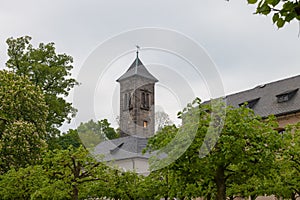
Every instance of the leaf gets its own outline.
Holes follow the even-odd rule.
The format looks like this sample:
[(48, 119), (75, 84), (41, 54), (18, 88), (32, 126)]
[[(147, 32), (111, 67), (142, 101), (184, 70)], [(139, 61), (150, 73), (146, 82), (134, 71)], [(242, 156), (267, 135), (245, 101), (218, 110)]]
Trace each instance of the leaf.
[(290, 13), (285, 17), (285, 21), (288, 22), (289, 22), (295, 18), (295, 14), (294, 13)]
[(280, 0), (272, 0), (274, 1), (270, 4), (273, 5), (274, 7), (277, 6), (279, 4)]
[(279, 0), (266, 0), (266, 3), (273, 6), (274, 7), (281, 1)]
[(253, 4), (257, 3), (257, 0), (247, 0), (249, 4)]
[(279, 13), (275, 13), (272, 18), (274, 24), (275, 23), (276, 23), (279, 18)]
[(260, 13), (264, 15), (268, 15), (271, 11), (270, 5), (269, 7), (267, 4), (264, 4), (261, 9), (260, 12)]
[(276, 24), (278, 28), (282, 28), (284, 26), (285, 22), (282, 18), (280, 18), (278, 19)]

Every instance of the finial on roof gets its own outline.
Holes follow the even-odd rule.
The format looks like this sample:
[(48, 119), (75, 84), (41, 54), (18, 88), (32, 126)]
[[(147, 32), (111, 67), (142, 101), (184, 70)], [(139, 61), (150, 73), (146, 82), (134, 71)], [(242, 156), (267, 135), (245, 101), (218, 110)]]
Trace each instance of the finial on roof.
[(138, 57), (140, 46), (136, 45), (137, 51), (136, 50), (137, 57), (138, 59)]

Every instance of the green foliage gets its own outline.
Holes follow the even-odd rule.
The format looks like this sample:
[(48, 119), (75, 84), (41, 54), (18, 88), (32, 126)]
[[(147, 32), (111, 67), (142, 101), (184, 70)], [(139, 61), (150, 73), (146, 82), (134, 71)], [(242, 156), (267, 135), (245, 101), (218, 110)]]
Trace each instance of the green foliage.
[[(262, 189), (259, 190), (253, 190), (260, 185), (253, 185), (252, 189), (245, 186), (249, 184), (249, 180), (256, 182), (268, 179), (271, 175), (273, 167), (275, 164), (276, 154), (282, 144), (280, 137), (274, 129), (277, 125), (275, 118), (272, 116), (264, 120), (254, 114), (253, 111), (243, 106), (239, 108), (226, 107), (226, 120), (219, 136), (214, 134), (216, 124), (223, 124), (217, 120), (213, 124), (211, 121), (212, 117), (218, 118), (219, 114), (211, 113), (211, 109), (206, 105), (199, 104), (198, 106), (192, 104), (180, 115), (184, 119), (183, 124), (177, 132), (172, 134), (168, 133), (169, 128), (161, 131), (167, 131), (165, 135), (177, 135), (173, 138), (179, 137), (182, 142), (173, 143), (173, 150), (167, 155), (176, 155), (173, 153), (178, 153), (178, 149), (182, 148), (182, 144), (192, 136), (189, 133), (195, 122), (195, 116), (199, 116), (198, 129), (192, 143), (186, 151), (173, 163), (166, 168), (160, 170), (161, 175), (168, 178), (169, 182), (165, 188), (166, 190), (162, 195), (168, 194), (169, 197), (190, 197), (203, 196), (210, 197), (214, 196), (217, 199), (223, 200), (233, 192), (234, 195), (239, 194), (247, 196), (252, 194), (251, 192), (256, 191), (255, 195), (264, 194)], [(160, 133), (150, 140), (149, 147), (154, 147), (161, 148), (161, 144), (167, 144), (170, 140), (169, 136), (164, 140)], [(182, 127), (184, 132), (181, 137), (177, 136)], [(202, 158), (203, 151), (207, 151), (209, 154)], [(175, 181), (170, 183), (171, 180)]]
[(40, 43), (38, 47), (34, 48), (30, 43), (31, 37), (27, 36), (14, 39), (12, 38), (7, 39), (8, 49), (8, 54), (9, 58), (6, 64), (8, 68), (13, 70), (17, 75), (29, 77), (30, 81), (41, 88), (45, 96), (46, 103), (49, 108), (49, 113), (46, 122), (46, 129), (50, 136), (56, 136), (59, 132), (58, 127), (60, 127), (65, 120), (70, 120), (75, 114), (75, 110), (70, 103), (69, 103), (61, 96), (67, 96), (73, 87), (78, 84), (74, 78), (70, 78), (70, 72), (73, 67), (71, 64), (73, 61), (72, 57), (65, 54), (57, 54), (55, 51), (54, 43), (47, 43), (49, 44)]
[(102, 141), (108, 139), (114, 139), (119, 137), (119, 134), (113, 129), (115, 128), (110, 127), (110, 124), (107, 119), (104, 119), (99, 121), (95, 122), (91, 120), (85, 123), (81, 123), (77, 128), (78, 134), (82, 142), (86, 148), (92, 148), (94, 147)]
[(268, 15), (273, 15), (272, 17), (273, 23), (275, 23), (276, 24), (278, 28), (282, 28), (285, 24), (290, 22), (293, 20), (300, 20), (300, 3), (299, 1), (291, 0), (279, 1), (281, 0), (247, 0), (249, 4), (255, 4), (257, 5), (256, 12), (257, 14)]
[(63, 193), (69, 195), (66, 197), (73, 199), (78, 199), (82, 195), (86, 197), (86, 183), (90, 183), (100, 181), (105, 181), (105, 172), (106, 168), (104, 164), (96, 161), (96, 160), (89, 156), (88, 151), (82, 147), (78, 148), (69, 147), (67, 150), (59, 150), (49, 151), (45, 156), (43, 160), (43, 166), (50, 180), (50, 184), (44, 191), (49, 191), (48, 194), (52, 198), (52, 191), (59, 189)]
[(27, 164), (34, 164), (39, 158), (41, 152), (45, 145), (46, 134), (45, 129), (45, 123), (47, 116), (48, 110), (41, 90), (30, 82), (26, 76), (19, 76), (7, 71), (0, 71), (0, 100), (1, 98), (0, 109), (0, 174), (6, 171), (11, 167), (23, 167)]
[[(47, 186), (49, 180), (45, 173), (41, 165), (37, 165), (35, 166), (30, 166), (26, 168), (20, 168), (18, 171), (13, 168), (5, 174), (0, 176), (0, 200), (23, 199), (39, 199), (37, 198), (32, 198), (38, 194), (40, 189)], [(54, 190), (53, 193), (57, 193)], [(46, 197), (42, 199), (47, 199)], [(60, 198), (55, 198), (58, 199)]]
[(46, 144), (42, 137), (37, 130), (34, 124), (22, 121), (16, 121), (6, 126), (1, 138), (0, 143), (1, 166), (2, 170), (6, 171), (13, 167), (17, 168), (26, 166), (29, 164), (34, 164), (38, 162), (40, 158), (42, 151), (46, 146)]
[(108, 181), (109, 169), (104, 164), (96, 161), (88, 155), (88, 151), (82, 147), (74, 148), (70, 146), (67, 150), (62, 150), (54, 149), (56, 150), (46, 152), (42, 159), (41, 165), (30, 166), (26, 168), (21, 168), (18, 170), (12, 169), (0, 177), (0, 199), (63, 199), (61, 200), (70, 199), (76, 200), (79, 199), (86, 199), (94, 196), (95, 192), (90, 190), (90, 188), (95, 189), (93, 185), (102, 186)]
[(33, 123), (37, 127), (38, 131), (44, 132), (45, 126), (44, 122), (47, 116), (48, 112), (48, 108), (45, 104), (44, 96), (39, 88), (30, 82), (27, 77), (15, 75), (13, 73), (1, 70), (0, 73), (0, 95), (1, 103), (0, 118), (2, 127), (0, 128), (3, 130), (3, 126), (9, 122), (18, 121), (24, 121)]
[(280, 167), (280, 177), (279, 181), (281, 187), (279, 191), (281, 191), (282, 196), (289, 198), (293, 195), (300, 194), (300, 123), (296, 124), (287, 126), (285, 131), (282, 135), (284, 142), (284, 146), (283, 146), (281, 155), (278, 160)]
[(56, 143), (60, 148), (64, 149), (68, 149), (71, 145), (75, 148), (77, 148), (81, 146), (82, 144), (78, 134), (78, 132), (77, 130), (70, 129), (67, 133), (63, 133), (62, 135), (58, 137)]

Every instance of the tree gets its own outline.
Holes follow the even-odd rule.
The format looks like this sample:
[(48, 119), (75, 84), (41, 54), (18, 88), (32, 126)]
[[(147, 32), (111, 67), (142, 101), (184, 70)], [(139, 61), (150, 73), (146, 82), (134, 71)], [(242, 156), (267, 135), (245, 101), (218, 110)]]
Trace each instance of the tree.
[(159, 131), (164, 127), (167, 126), (172, 125), (172, 121), (170, 119), (168, 114), (162, 111), (157, 111), (155, 114), (155, 122), (156, 130)]
[[(254, 114), (252, 110), (243, 106), (239, 108), (226, 107), (226, 119), (219, 135), (214, 132), (221, 123), (218, 115), (212, 115), (210, 105), (203, 105), (198, 101), (194, 101), (195, 104), (188, 106), (184, 113), (179, 114), (183, 119), (183, 124), (180, 128), (178, 133), (173, 133), (174, 137), (171, 140), (175, 140), (168, 155), (176, 155), (183, 148), (187, 140), (192, 140), (191, 144), (185, 152), (174, 162), (167, 167), (168, 170), (162, 169), (160, 171), (167, 175), (171, 173), (174, 181), (171, 186), (176, 185), (181, 189), (176, 189), (169, 188), (169, 193), (180, 198), (198, 196), (200, 195), (209, 199), (213, 197), (219, 200), (225, 200), (227, 196), (232, 195), (229, 192), (234, 190), (238, 194), (249, 194), (250, 192), (246, 187), (238, 191), (233, 188), (235, 184), (238, 185), (247, 184), (250, 179), (255, 176), (260, 180), (264, 180), (270, 176), (276, 160), (276, 153), (281, 146), (281, 140), (279, 134), (273, 129), (277, 127), (276, 119), (271, 116), (264, 120), (260, 117)], [(158, 133), (150, 142), (149, 147), (160, 147), (160, 144), (166, 144), (163, 137), (159, 136), (163, 133), (164, 128), (161, 133)], [(195, 137), (191, 136), (189, 131), (195, 122), (195, 116), (197, 116), (198, 122), (198, 126)], [(206, 150), (208, 154), (204, 157), (200, 156)], [(214, 122), (211, 121), (212, 117), (216, 119)], [(224, 105), (217, 105), (222, 108)], [(170, 137), (166, 139), (170, 141)], [(180, 129), (185, 131), (180, 132)], [(154, 165), (158, 163), (154, 162)]]
[(256, 12), (257, 14), (268, 15), (272, 15), (272, 18), (274, 24), (275, 22), (278, 28), (282, 28), (288, 21), (288, 23), (294, 20), (300, 20), (300, 2), (297, 0), (247, 0), (249, 4), (256, 4), (257, 8), (256, 7)]
[(60, 148), (64, 149), (68, 149), (71, 145), (75, 148), (79, 148), (82, 144), (79, 136), (78, 133), (77, 129), (73, 130), (74, 129), (71, 129), (66, 132), (68, 133), (63, 133), (61, 136), (57, 137), (57, 141), (56, 143)]
[(89, 188), (93, 183), (98, 182), (106, 182), (107, 176), (106, 178), (107, 173), (106, 172), (108, 168), (102, 163), (97, 161), (89, 155), (89, 152), (81, 146), (80, 148), (75, 148), (71, 146), (66, 150), (60, 150), (56, 149), (53, 151), (49, 151), (45, 156), (43, 160), (43, 166), (50, 180), (49, 186), (43, 189), (41, 193), (41, 198), (45, 193), (52, 197), (52, 192), (55, 188), (59, 187), (64, 190), (65, 195), (64, 199), (68, 199), (77, 200), (80, 198), (87, 198), (89, 194)]
[(41, 153), (45, 145), (46, 134), (45, 129), (46, 124), (45, 123), (47, 117), (48, 111), (44, 98), (44, 96), (40, 89), (34, 85), (26, 76), (20, 76), (10, 72), (4, 71), (0, 71), (0, 100), (1, 98), (0, 109), (0, 174), (8, 170), (12, 167), (18, 168), (26, 166), (28, 164), (33, 164), (38, 161)]
[(83, 144), (88, 148), (92, 148), (94, 147), (102, 141), (108, 139), (114, 139), (119, 137), (119, 134), (113, 129), (115, 128), (110, 127), (110, 124), (107, 119), (103, 119), (96, 122), (95, 121), (91, 120), (85, 123), (81, 123), (77, 128), (78, 134)]
[(295, 124), (286, 126), (285, 130), (282, 134), (282, 136), (284, 143), (278, 162), (280, 167), (280, 176), (278, 179), (278, 181), (280, 188), (278, 187), (280, 193), (279, 194), (287, 198), (296, 199), (296, 194), (300, 195), (300, 123)]
[(101, 188), (107, 187), (106, 182), (108, 181), (109, 169), (104, 163), (98, 162), (96, 160), (89, 156), (88, 151), (83, 148), (82, 146), (78, 148), (74, 148), (71, 146), (65, 150), (54, 149), (56, 150), (46, 152), (43, 156), (41, 164), (18, 169), (19, 170), (12, 169), (0, 177), (0, 199), (70, 199), (74, 200), (83, 199), (87, 199), (91, 197), (95, 197), (95, 192), (90, 189), (95, 189), (94, 184)]
[[(44, 171), (42, 165), (38, 165), (34, 166), (29, 166), (25, 168), (21, 168), (17, 170), (13, 168), (5, 174), (0, 176), (0, 200), (23, 199), (39, 199), (37, 198), (32, 198), (37, 194), (38, 194), (40, 189), (48, 185), (49, 180)], [(55, 193), (57, 197), (59, 192), (56, 189)], [(56, 199), (63, 199), (61, 198), (55, 198)], [(49, 199), (48, 197), (43, 199)]]
[(14, 39), (12, 38), (7, 39), (9, 60), (5, 63), (8, 68), (13, 70), (17, 75), (29, 77), (30, 81), (36, 86), (40, 87), (45, 96), (46, 103), (49, 109), (48, 116), (46, 122), (46, 129), (49, 136), (56, 136), (59, 132), (58, 128), (62, 125), (65, 120), (69, 121), (74, 116), (76, 111), (72, 106), (72, 104), (66, 101), (62, 96), (68, 96), (69, 92), (74, 86), (78, 84), (74, 78), (70, 78), (71, 73), (70, 72), (73, 66), (71, 65), (73, 61), (72, 57), (65, 54), (57, 54), (55, 50), (54, 43), (47, 43), (49, 44), (40, 43), (38, 47), (34, 48), (30, 43), (31, 37), (27, 36)]

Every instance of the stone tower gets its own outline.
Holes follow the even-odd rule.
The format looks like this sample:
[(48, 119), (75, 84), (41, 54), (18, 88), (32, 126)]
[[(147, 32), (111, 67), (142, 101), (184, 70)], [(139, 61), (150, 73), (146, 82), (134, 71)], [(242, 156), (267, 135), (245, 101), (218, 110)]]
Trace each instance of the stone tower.
[(138, 55), (138, 50), (136, 53), (136, 58), (131, 65), (127, 71), (116, 81), (120, 83), (120, 121), (121, 137), (128, 136), (128, 135), (147, 138), (153, 136), (154, 132), (155, 124), (155, 101), (154, 97), (155, 93), (155, 83), (159, 81), (147, 70), (139, 58)]

